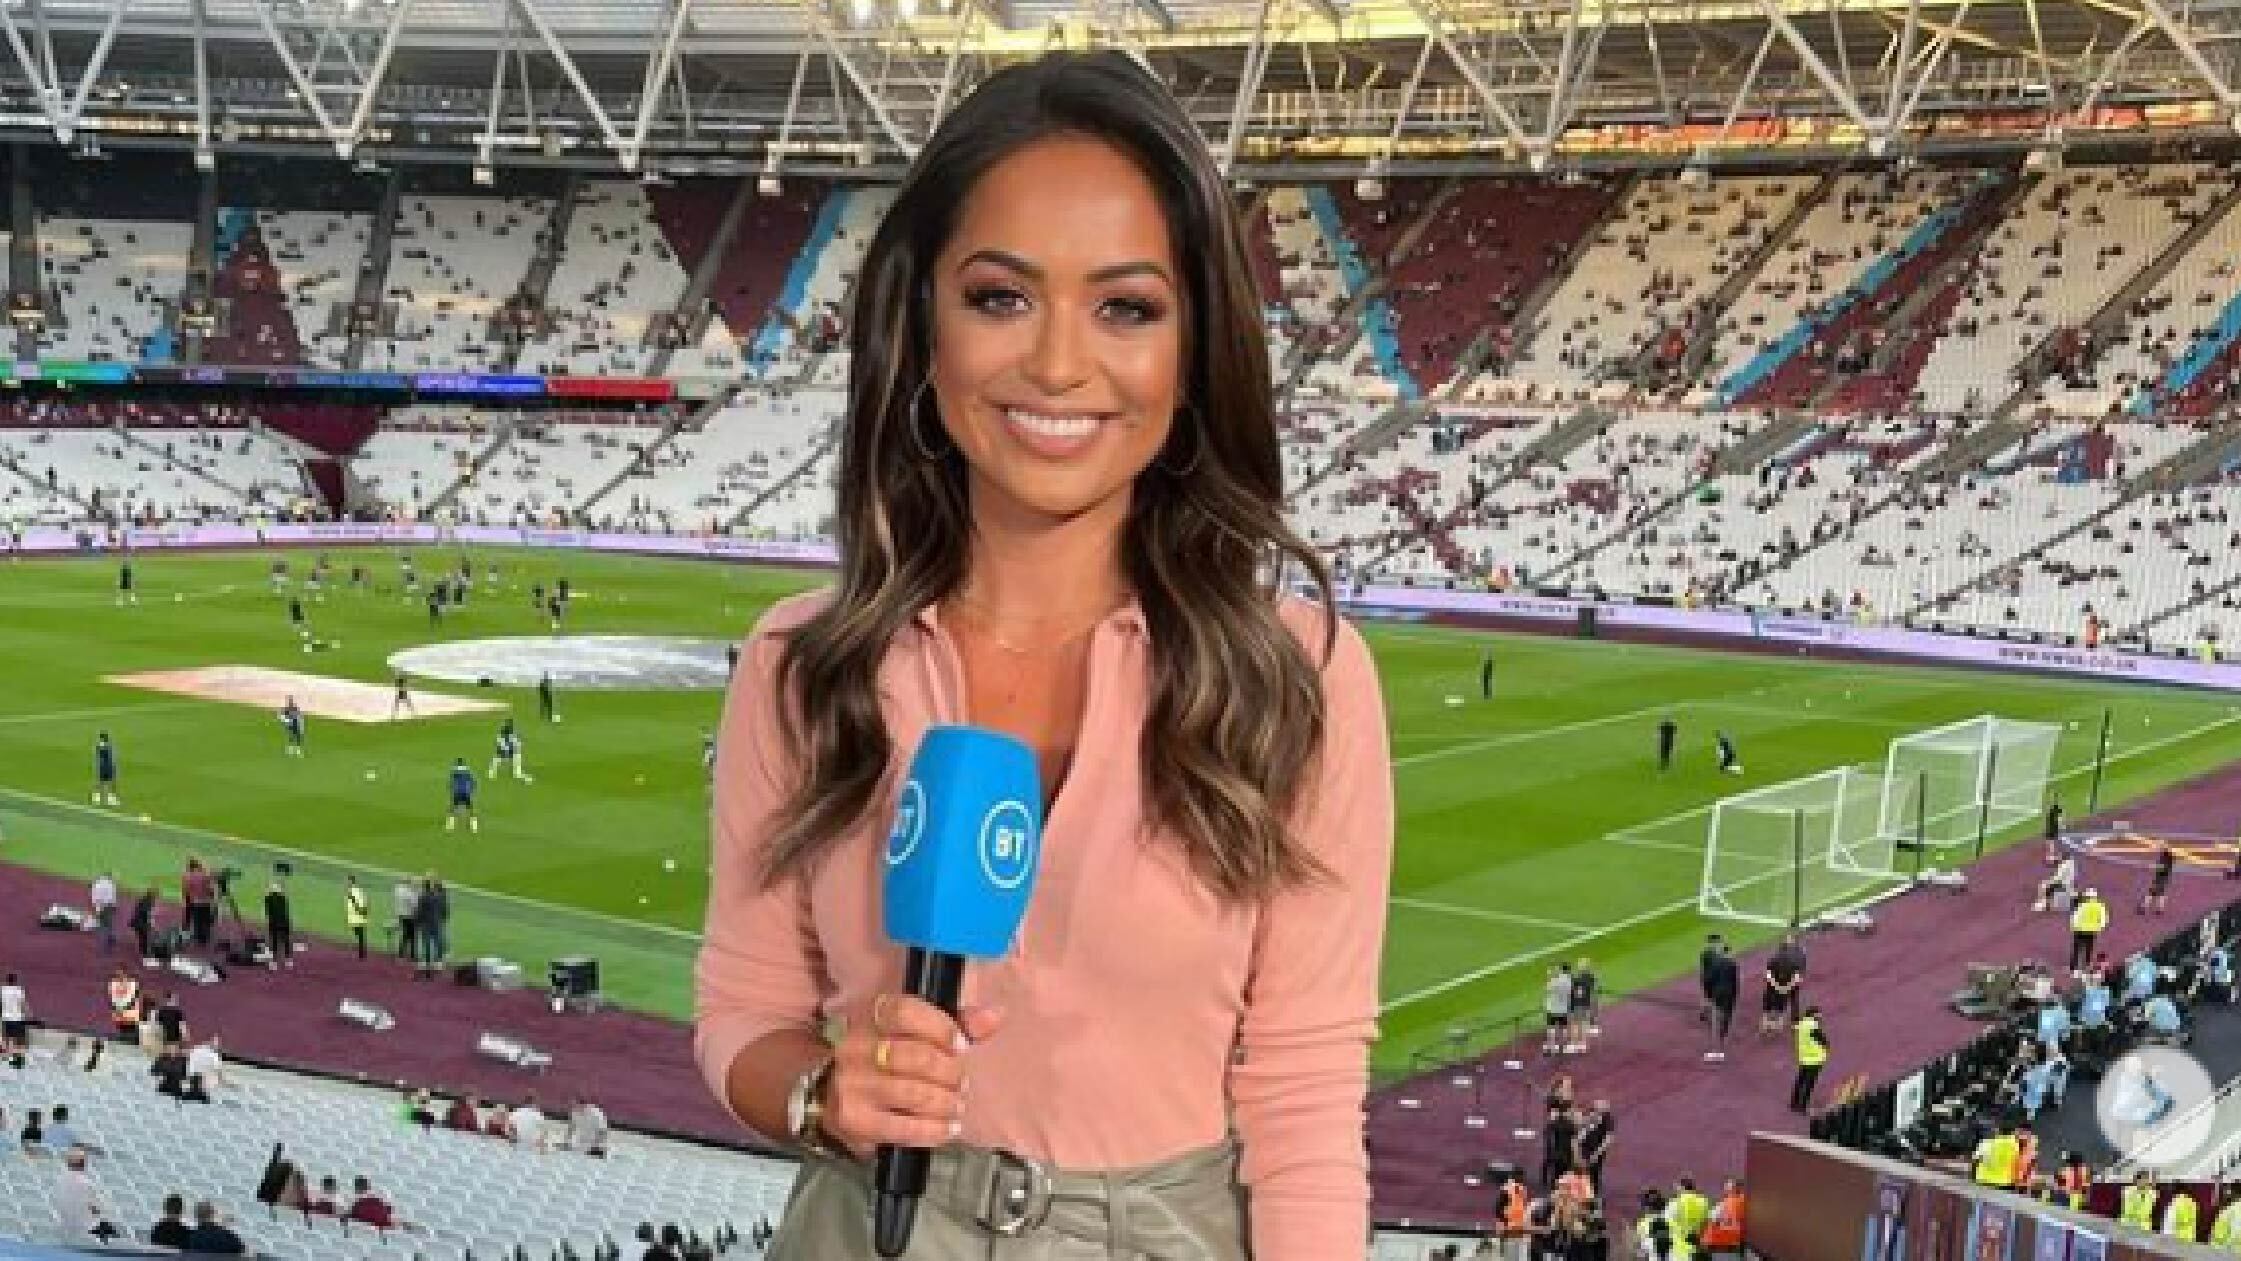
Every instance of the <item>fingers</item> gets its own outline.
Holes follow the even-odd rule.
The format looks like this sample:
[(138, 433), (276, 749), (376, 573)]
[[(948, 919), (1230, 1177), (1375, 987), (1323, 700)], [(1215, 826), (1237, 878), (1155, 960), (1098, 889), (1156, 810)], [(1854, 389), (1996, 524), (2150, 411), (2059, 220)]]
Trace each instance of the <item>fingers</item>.
[(852, 1064), (872, 1071), (882, 1078), (903, 1081), (913, 1081), (953, 1089), (963, 1080), (963, 1064), (960, 1055), (948, 1045), (895, 1036), (879, 1036), (867, 1031), (845, 1040), (835, 1053), (843, 1065)]
[(908, 995), (887, 993), (876, 997), (868, 1007), (868, 1017), (862, 1025), (871, 1032), (903, 1040), (915, 1040), (959, 1050), (965, 1049), (964, 1033), (956, 1019), (932, 1004)]
[(904, 995), (887, 993), (872, 1001), (846, 1023), (827, 1088), (825, 1130), (860, 1159), (868, 1156), (881, 1144), (929, 1148), (942, 1146), (958, 1137), (967, 1091), (967, 1057), (971, 1041), (991, 1035), (1001, 1022), (993, 1009), (972, 1009), (956, 1020), (930, 1003)]
[(1005, 1014), (1002, 1009), (994, 1007), (967, 1008), (960, 1014), (959, 1023), (968, 1043), (984, 1042), (995, 1034), (1004, 1022)]

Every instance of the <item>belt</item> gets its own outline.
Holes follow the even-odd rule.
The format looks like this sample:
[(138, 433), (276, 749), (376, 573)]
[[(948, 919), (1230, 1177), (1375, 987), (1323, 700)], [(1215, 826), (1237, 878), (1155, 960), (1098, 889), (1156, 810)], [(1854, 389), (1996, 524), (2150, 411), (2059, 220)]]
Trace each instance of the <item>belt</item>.
[(1226, 1142), (1151, 1165), (1104, 1171), (1068, 1171), (1032, 1158), (1001, 1150), (954, 1146), (934, 1152), (929, 1172), (927, 1202), (996, 1236), (1019, 1237), (1043, 1230), (1118, 1246), (1130, 1232), (1131, 1208), (1157, 1206), (1160, 1191), (1234, 1177), (1235, 1144)]

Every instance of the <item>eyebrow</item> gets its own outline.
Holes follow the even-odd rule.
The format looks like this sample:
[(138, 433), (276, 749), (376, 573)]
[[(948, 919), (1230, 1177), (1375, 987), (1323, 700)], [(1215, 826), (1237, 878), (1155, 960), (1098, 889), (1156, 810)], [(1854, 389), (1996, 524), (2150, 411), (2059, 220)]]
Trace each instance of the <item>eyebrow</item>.
[[(957, 264), (959, 272), (976, 262), (989, 262), (1036, 280), (1044, 278), (1044, 268), (1022, 257), (1001, 249), (983, 248), (968, 255)], [(1139, 275), (1152, 276), (1172, 286), (1174, 282), (1165, 269), (1152, 260), (1132, 260), (1101, 267), (1089, 273), (1089, 280), (1099, 283)]]

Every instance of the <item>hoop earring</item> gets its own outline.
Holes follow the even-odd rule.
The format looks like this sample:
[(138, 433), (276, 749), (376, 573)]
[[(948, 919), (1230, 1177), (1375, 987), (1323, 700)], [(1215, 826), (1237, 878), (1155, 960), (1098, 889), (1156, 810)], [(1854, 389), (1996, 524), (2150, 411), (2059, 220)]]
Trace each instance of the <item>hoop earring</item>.
[(935, 463), (947, 452), (937, 444), (928, 441), (924, 431), (922, 404), (931, 381), (930, 373), (914, 391), (909, 404), (909, 417), (906, 424), (912, 446), (922, 461), (928, 463)]
[[(1154, 464), (1161, 472), (1179, 480), (1186, 479), (1195, 472), (1203, 461), (1206, 443), (1197, 426), (1195, 409), (1187, 404), (1177, 410), (1177, 429), (1193, 434), (1191, 458), (1183, 468), (1174, 468), (1166, 463), (1164, 450), (1154, 459)], [(1192, 423), (1187, 424), (1180, 423), (1186, 418)]]

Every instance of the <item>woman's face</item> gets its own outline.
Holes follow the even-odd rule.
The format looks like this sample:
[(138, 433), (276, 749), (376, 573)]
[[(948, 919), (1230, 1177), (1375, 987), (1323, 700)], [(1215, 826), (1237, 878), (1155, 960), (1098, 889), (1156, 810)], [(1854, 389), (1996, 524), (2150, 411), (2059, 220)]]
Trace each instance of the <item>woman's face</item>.
[(1170, 228), (1151, 183), (1130, 159), (1104, 141), (1058, 136), (1027, 145), (990, 169), (967, 196), (950, 239), (934, 262), (933, 380), (943, 427), (970, 465), (972, 503), (979, 526), (1006, 520), (1028, 529), (1094, 514), (1125, 518), (1134, 481), (1166, 442), (1179, 401), (1185, 312)]

